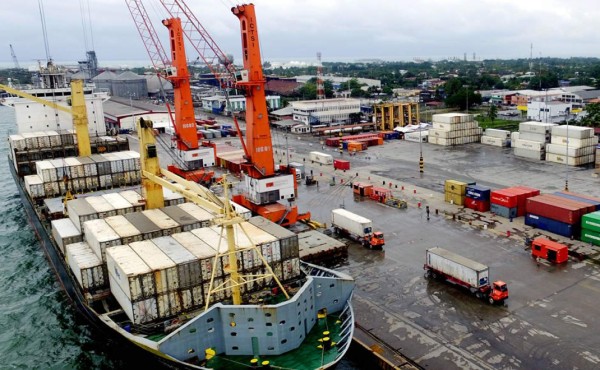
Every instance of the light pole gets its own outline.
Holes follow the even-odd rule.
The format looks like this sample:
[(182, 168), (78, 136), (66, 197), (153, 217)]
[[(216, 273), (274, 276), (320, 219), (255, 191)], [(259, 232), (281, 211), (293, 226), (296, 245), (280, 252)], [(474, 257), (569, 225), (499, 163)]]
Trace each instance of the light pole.
[(468, 110), (469, 106), (468, 102), (469, 86), (470, 85), (465, 85), (466, 89), (466, 112), (468, 115)]
[(567, 118), (566, 123), (566, 132), (567, 136), (566, 143), (566, 151), (565, 162), (566, 166), (565, 183), (565, 191), (568, 191), (568, 178), (569, 170), (568, 157), (569, 151), (568, 153), (569, 145), (569, 122)]

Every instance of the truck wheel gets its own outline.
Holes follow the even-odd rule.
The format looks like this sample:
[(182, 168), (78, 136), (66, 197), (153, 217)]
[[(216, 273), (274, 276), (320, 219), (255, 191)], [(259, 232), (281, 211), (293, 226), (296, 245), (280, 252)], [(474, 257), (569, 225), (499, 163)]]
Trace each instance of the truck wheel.
[(493, 298), (490, 296), (488, 299), (489, 304), (494, 305), (495, 302)]
[(479, 292), (475, 292), (477, 293), (475, 294), (478, 299), (482, 299), (483, 298), (482, 293), (478, 291)]
[(438, 279), (438, 276), (436, 272), (432, 272), (431, 275), (433, 279)]
[(431, 271), (429, 270), (427, 270), (424, 275), (424, 277), (428, 279), (432, 277)]

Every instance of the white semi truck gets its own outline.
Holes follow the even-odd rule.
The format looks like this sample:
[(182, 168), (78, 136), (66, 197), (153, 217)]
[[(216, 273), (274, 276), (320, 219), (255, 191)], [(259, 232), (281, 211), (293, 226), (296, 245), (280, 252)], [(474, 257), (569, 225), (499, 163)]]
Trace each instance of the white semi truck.
[(384, 236), (382, 232), (373, 232), (373, 228), (371, 220), (344, 209), (334, 209), (332, 212), (332, 225), (336, 233), (340, 234), (344, 234), (366, 246), (372, 249), (381, 249), (385, 244)]

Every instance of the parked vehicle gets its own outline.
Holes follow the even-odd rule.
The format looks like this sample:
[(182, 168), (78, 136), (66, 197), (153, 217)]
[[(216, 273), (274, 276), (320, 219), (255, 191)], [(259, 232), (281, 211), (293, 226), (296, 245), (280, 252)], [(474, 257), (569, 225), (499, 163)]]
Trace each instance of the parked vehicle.
[(464, 287), (481, 299), (487, 300), (491, 304), (502, 303), (509, 297), (507, 285), (504, 281), (496, 281), (490, 284), (489, 279), (489, 268), (485, 265), (439, 247), (431, 248), (426, 251), (426, 261), (424, 267), (426, 271), (425, 276), (427, 277), (443, 279), (451, 283)]
[(341, 234), (346, 234), (351, 238), (363, 244), (363, 246), (373, 249), (382, 249), (385, 244), (384, 236), (382, 232), (373, 232), (372, 221), (364, 217), (343, 209), (334, 209), (332, 212), (332, 225), (336, 233)]
[(322, 164), (328, 165), (333, 164), (333, 157), (329, 154), (319, 152), (315, 151), (313, 151), (309, 153), (309, 158), (312, 162), (316, 162)]

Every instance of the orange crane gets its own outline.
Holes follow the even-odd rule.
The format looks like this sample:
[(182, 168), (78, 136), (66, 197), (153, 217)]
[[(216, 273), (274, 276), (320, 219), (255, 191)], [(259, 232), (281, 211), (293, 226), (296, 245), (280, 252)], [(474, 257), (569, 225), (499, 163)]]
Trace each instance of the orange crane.
[[(255, 213), (284, 226), (292, 225), (299, 221), (310, 219), (310, 213), (299, 214), (297, 207), (294, 203), (297, 196), (297, 186), (295, 170), (287, 166), (281, 166), (276, 170), (275, 165), (265, 92), (266, 81), (263, 74), (256, 17), (253, 3), (232, 7), (232, 12), (240, 20), (242, 48), (243, 69), (239, 73), (182, 0), (160, 0), (172, 18), (180, 18), (187, 38), (216, 77), (227, 88), (231, 84), (244, 92), (246, 100), (246, 139), (238, 135), (242, 141), (246, 162), (242, 165), (244, 191), (232, 197), (234, 201), (250, 209)], [(283, 204), (279, 202), (287, 200), (288, 204)], [(234, 121), (239, 130), (235, 116)]]
[(175, 130), (176, 153), (180, 165), (169, 165), (168, 169), (180, 176), (195, 182), (208, 182), (212, 176), (213, 171), (204, 171), (204, 167), (213, 166), (215, 162), (214, 152), (212, 148), (199, 147), (198, 136), (193, 105), (190, 83), (190, 76), (187, 65), (187, 61), (184, 43), (184, 34), (180, 19), (176, 18), (165, 19), (161, 22), (169, 30), (169, 40), (171, 55), (169, 59), (151, 23), (141, 0), (125, 0), (159, 78), (164, 78), (172, 83), (174, 92), (174, 111), (172, 111), (170, 105), (167, 103), (170, 118)]

